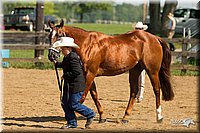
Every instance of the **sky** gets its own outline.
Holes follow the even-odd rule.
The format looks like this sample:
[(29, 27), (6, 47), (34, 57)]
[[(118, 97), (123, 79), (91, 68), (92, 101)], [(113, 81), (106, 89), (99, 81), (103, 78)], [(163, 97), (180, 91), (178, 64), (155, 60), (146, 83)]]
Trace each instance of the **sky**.
[[(196, 8), (196, 6), (199, 1), (200, 0), (178, 0), (178, 3), (177, 8), (186, 8), (187, 6), (187, 8), (191, 7)], [(139, 4), (143, 4), (144, 2), (145, 1), (146, 1), (148, 4), (150, 0), (113, 0), (114, 1), (119, 4), (124, 3), (129, 3), (138, 5)], [(156, 3), (156, 1), (160, 1), (161, 2), (161, 6), (164, 6), (164, 4), (166, 0), (154, 0)], [(169, 0), (168, 0), (166, 1), (171, 1)], [(172, 1), (174, 0), (170, 0)]]

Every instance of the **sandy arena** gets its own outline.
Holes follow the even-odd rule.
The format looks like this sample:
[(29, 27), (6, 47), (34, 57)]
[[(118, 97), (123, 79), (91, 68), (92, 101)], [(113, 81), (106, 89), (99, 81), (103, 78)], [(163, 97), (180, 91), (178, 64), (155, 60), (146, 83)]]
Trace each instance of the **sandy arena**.
[[(69, 131), (82, 132), (99, 131), (97, 132), (106, 131), (118, 131), (122, 132), (133, 131), (137, 131), (141, 132), (146, 131), (182, 131), (197, 132), (199, 131), (198, 106), (199, 97), (198, 82), (199, 77), (189, 76), (172, 76), (172, 83), (175, 93), (175, 97), (173, 101), (161, 101), (162, 109), (162, 113), (165, 119), (160, 124), (156, 122), (155, 103), (155, 97), (148, 76), (146, 76), (144, 98), (141, 103), (135, 103), (128, 124), (122, 124), (120, 121), (123, 116), (128, 103), (129, 95), (129, 89), (128, 74), (124, 74), (112, 77), (98, 77), (95, 79), (100, 101), (103, 107), (107, 122), (102, 124), (98, 124), (98, 113), (89, 93), (84, 104), (92, 108), (97, 114), (91, 126), (91, 129), (84, 129), (84, 125), (86, 120), (83, 116), (78, 117), (78, 129), (70, 129)], [(2, 125), (3, 131), (49, 131), (64, 131), (60, 127), (65, 123), (64, 114), (61, 108), (59, 98), (59, 91), (57, 83), (55, 71), (51, 70), (20, 69), (10, 68), (2, 70), (3, 76), (3, 116)], [(195, 125), (189, 125), (189, 127), (184, 126), (182, 122), (185, 118), (190, 118), (194, 121)]]

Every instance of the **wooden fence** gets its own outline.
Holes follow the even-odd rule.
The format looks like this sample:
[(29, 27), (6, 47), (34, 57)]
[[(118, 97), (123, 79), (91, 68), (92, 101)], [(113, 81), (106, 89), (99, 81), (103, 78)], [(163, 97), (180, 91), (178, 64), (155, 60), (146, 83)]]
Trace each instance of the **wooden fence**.
[[(17, 50), (44, 50), (49, 48), (49, 41), (48, 37), (49, 33), (45, 32), (20, 32), (14, 31), (16, 32), (3, 32), (2, 36), (2, 40), (3, 46), (2, 44), (2, 49)], [(49, 62), (47, 61), (49, 60), (42, 57), (36, 58), (32, 57), (34, 58), (3, 58), (3, 61), (8, 62)], [(40, 43), (38, 44), (36, 44), (36, 37), (38, 40), (38, 38), (40, 39)]]
[[(200, 53), (198, 52), (196, 52), (188, 51), (188, 45), (199, 45), (199, 40), (197, 39), (179, 38), (174, 38), (171, 40), (166, 39), (168, 38), (163, 38), (166, 42), (179, 43), (183, 44), (181, 46), (181, 47), (180, 51), (174, 51), (170, 52), (172, 53), (172, 59), (174, 59), (177, 57), (181, 57), (181, 64), (177, 65), (174, 65), (172, 62), (171, 69), (181, 70), (185, 71), (186, 70), (194, 70), (198, 71), (199, 70), (199, 66), (190, 65), (186, 64), (188, 63), (188, 57), (193, 57), (197, 59), (200, 55)], [(175, 58), (173, 58), (174, 56)]]
[[(9, 33), (11, 32), (5, 33), (7, 32), (3, 33), (3, 39), (2, 37), (3, 42), (2, 49), (19, 50), (46, 50), (49, 48), (48, 35), (50, 33), (42, 32), (38, 33), (32, 32), (23, 33), (21, 32), (17, 32)], [(187, 57), (198, 57), (199, 55), (199, 51), (198, 53), (194, 52), (188, 52), (187, 50), (187, 46), (189, 43), (192, 44), (198, 44), (198, 39), (177, 38), (176, 38), (173, 39), (169, 41), (176, 43), (181, 43), (182, 45), (182, 47), (180, 51), (176, 51), (172, 52), (172, 56), (175, 57), (180, 56), (181, 58), (181, 63), (180, 65), (176, 65), (172, 64), (171, 67), (171, 69), (185, 70), (198, 70), (200, 69), (196, 66), (187, 65)], [(36, 58), (32, 57), (34, 58), (3, 58), (3, 61), (8, 62), (49, 62), (49, 60), (42, 57)], [(35, 38), (38, 37), (42, 40), (40, 44), (35, 44)], [(164, 40), (168, 42), (169, 40), (165, 38), (163, 38)]]
[(50, 33), (44, 32), (20, 32), (14, 31), (16, 32), (3, 32), (2, 36), (2, 40), (4, 45), (10, 44), (14, 45), (12, 44), (35, 44), (35, 38), (38, 37), (36, 38), (41, 38), (40, 44), (48, 44), (48, 34)]

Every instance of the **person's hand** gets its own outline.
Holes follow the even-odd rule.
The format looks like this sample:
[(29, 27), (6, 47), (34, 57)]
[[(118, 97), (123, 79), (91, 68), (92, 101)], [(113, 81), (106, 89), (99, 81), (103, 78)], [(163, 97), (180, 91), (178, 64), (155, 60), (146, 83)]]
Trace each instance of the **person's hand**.
[(57, 61), (55, 60), (53, 60), (54, 65), (55, 65)]

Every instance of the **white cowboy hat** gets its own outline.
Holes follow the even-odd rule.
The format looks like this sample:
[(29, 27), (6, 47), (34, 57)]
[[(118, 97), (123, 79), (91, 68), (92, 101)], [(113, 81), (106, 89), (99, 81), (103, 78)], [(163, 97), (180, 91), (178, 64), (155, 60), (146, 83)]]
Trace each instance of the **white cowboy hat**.
[(135, 26), (135, 28), (143, 28), (141, 29), (145, 30), (149, 27), (147, 25), (143, 25), (143, 23), (141, 22), (137, 22)]
[(67, 47), (80, 48), (77, 44), (74, 43), (74, 39), (70, 37), (61, 37), (61, 40), (57, 41), (53, 44), (53, 47)]

